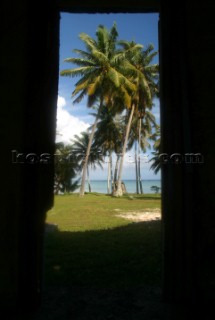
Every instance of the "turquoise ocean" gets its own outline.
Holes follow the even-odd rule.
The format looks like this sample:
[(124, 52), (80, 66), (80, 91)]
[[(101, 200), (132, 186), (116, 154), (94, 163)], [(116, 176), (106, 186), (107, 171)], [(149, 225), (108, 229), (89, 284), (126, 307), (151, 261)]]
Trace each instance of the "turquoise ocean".
[[(91, 185), (91, 191), (100, 193), (107, 194), (107, 180), (92, 180), (90, 181)], [(146, 194), (155, 193), (151, 190), (151, 186), (159, 186), (157, 187), (161, 188), (161, 180), (142, 180), (143, 192)], [(124, 183), (126, 187), (127, 192), (130, 193), (136, 193), (136, 181), (134, 180), (123, 180)], [(85, 191), (88, 192), (88, 187), (86, 183), (86, 187)]]

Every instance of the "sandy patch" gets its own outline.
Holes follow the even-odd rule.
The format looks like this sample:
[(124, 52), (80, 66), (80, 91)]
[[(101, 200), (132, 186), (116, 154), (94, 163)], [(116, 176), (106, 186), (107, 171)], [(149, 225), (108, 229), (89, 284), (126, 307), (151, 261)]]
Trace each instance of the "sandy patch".
[[(157, 220), (161, 220), (161, 210), (158, 208), (153, 209), (149, 208), (151, 209), (145, 209), (141, 211), (134, 211), (122, 212), (116, 215), (118, 217), (119, 217), (137, 222), (144, 221), (150, 221)], [(116, 209), (114, 210), (119, 212), (119, 209)]]

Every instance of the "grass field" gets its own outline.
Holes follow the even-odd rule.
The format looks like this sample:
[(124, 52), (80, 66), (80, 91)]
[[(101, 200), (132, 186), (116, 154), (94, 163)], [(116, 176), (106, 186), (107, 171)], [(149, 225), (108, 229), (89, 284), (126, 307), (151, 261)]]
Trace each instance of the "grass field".
[(149, 208), (160, 208), (160, 196), (151, 195), (131, 197), (115, 198), (109, 196), (97, 194), (88, 194), (81, 198), (74, 194), (66, 196), (57, 196), (55, 199), (55, 206), (48, 214), (47, 219), (47, 223), (58, 224), (59, 232), (48, 233), (46, 240), (46, 275), (47, 281), (54, 283), (58, 283), (90, 285), (109, 286), (113, 287), (132, 286), (142, 283), (158, 284), (160, 280), (161, 252), (161, 231), (160, 221), (144, 222), (134, 223), (131, 221), (115, 216), (120, 212), (124, 212), (136, 210), (142, 211)]
[[(81, 199), (77, 194), (69, 195), (56, 196), (54, 208), (47, 213), (47, 223), (58, 224), (58, 231), (47, 233), (45, 241), (45, 286), (48, 291), (47, 299), (55, 304), (60, 303), (61, 314), (65, 313), (65, 303), (67, 307), (73, 305), (71, 313), (74, 319), (91, 319), (91, 314), (93, 319), (104, 319), (104, 308), (107, 314), (115, 312), (115, 319), (127, 319), (128, 303), (138, 300), (137, 295), (149, 288), (159, 288), (161, 284), (161, 221), (135, 222), (116, 216), (118, 212), (142, 211), (161, 207), (161, 195), (149, 195), (137, 196), (133, 195), (116, 198), (107, 195), (95, 194), (87, 194)], [(118, 307), (122, 304), (126, 304), (123, 308), (124, 317)], [(101, 317), (95, 316), (95, 312), (100, 313)], [(86, 310), (82, 311), (85, 304)], [(112, 311), (107, 311), (110, 307)], [(90, 313), (87, 317), (86, 312)]]

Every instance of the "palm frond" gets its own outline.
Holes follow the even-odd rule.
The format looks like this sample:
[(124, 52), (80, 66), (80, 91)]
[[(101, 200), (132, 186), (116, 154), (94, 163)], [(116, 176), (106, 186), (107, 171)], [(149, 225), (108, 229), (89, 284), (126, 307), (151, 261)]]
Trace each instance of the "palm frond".
[[(87, 107), (91, 108), (97, 101), (98, 100), (99, 92), (96, 92), (90, 95), (88, 95), (87, 106)], [(98, 91), (102, 90), (99, 88), (100, 89), (96, 91)]]
[(102, 25), (99, 25), (96, 33), (98, 45), (99, 50), (106, 55), (107, 55), (108, 51), (108, 45), (109, 33), (107, 29)]
[(96, 41), (87, 34), (85, 33), (80, 33), (79, 36), (80, 39), (84, 42), (87, 49), (91, 52), (92, 50), (96, 50), (97, 49), (97, 45)]
[(66, 69), (60, 72), (60, 75), (63, 76), (68, 76), (73, 77), (85, 75), (86, 73), (90, 73), (89, 72), (94, 70), (94, 66), (85, 66), (83, 67), (70, 69)]
[(102, 52), (98, 50), (92, 50), (93, 57), (99, 66), (104, 65), (108, 65), (109, 63), (108, 57)]
[(123, 94), (123, 99), (124, 103), (127, 108), (130, 108), (132, 99), (130, 94), (129, 94), (127, 90), (125, 90), (122, 86), (121, 90)]
[(88, 85), (87, 92), (89, 96), (94, 95), (96, 91), (96, 89), (97, 89), (99, 85), (101, 85), (102, 78), (103, 77), (99, 76), (93, 81), (95, 82), (93, 82)]
[(120, 83), (120, 77), (119, 73), (113, 68), (111, 66), (108, 70), (108, 76), (111, 81), (115, 86), (117, 88), (119, 87)]
[(63, 60), (65, 61), (63, 62), (73, 63), (79, 66), (95, 66), (95, 61), (87, 59), (79, 58), (67, 58)]
[(158, 64), (152, 64), (154, 65), (149, 65), (144, 67), (145, 72), (148, 72), (151, 77), (158, 76), (159, 66)]
[(78, 49), (73, 49), (72, 51), (82, 57), (88, 60), (91, 60), (92, 58), (92, 57), (91, 53)]
[[(85, 89), (83, 90), (82, 90), (80, 94), (77, 96), (75, 100), (73, 100), (73, 104), (74, 104), (78, 103), (82, 101), (85, 95), (87, 95), (87, 90)], [(74, 91), (72, 95), (73, 98), (74, 96), (78, 93)]]

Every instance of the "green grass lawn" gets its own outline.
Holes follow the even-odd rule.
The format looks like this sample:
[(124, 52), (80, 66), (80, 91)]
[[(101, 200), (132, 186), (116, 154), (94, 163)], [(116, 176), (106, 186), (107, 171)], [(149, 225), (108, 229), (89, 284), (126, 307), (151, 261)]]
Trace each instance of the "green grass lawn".
[(47, 222), (57, 224), (60, 231), (68, 231), (73, 232), (78, 231), (101, 230), (106, 230), (121, 226), (125, 226), (132, 223), (124, 219), (116, 217), (116, 216), (120, 211), (125, 212), (139, 210), (143, 210), (149, 208), (160, 208), (161, 202), (161, 196), (156, 194), (142, 195), (126, 195), (120, 198), (117, 198), (106, 195), (95, 193), (87, 194), (81, 199), (77, 194), (57, 196), (55, 198), (55, 205), (53, 209), (48, 212)]
[(57, 224), (59, 230), (46, 235), (46, 243), (45, 250), (46, 254), (45, 265), (45, 284), (50, 285), (73, 287), (94, 288), (99, 290), (102, 288), (113, 290), (122, 290), (133, 289), (143, 285), (150, 285), (159, 286), (161, 277), (161, 221), (143, 222), (135, 223), (129, 220), (115, 216), (120, 212), (138, 211), (150, 208), (159, 208), (161, 204), (161, 200), (160, 195), (146, 195), (138, 196), (132, 195), (119, 198), (93, 193), (95, 194), (87, 194), (81, 199), (77, 194), (56, 196), (54, 208), (47, 213), (47, 222)]

